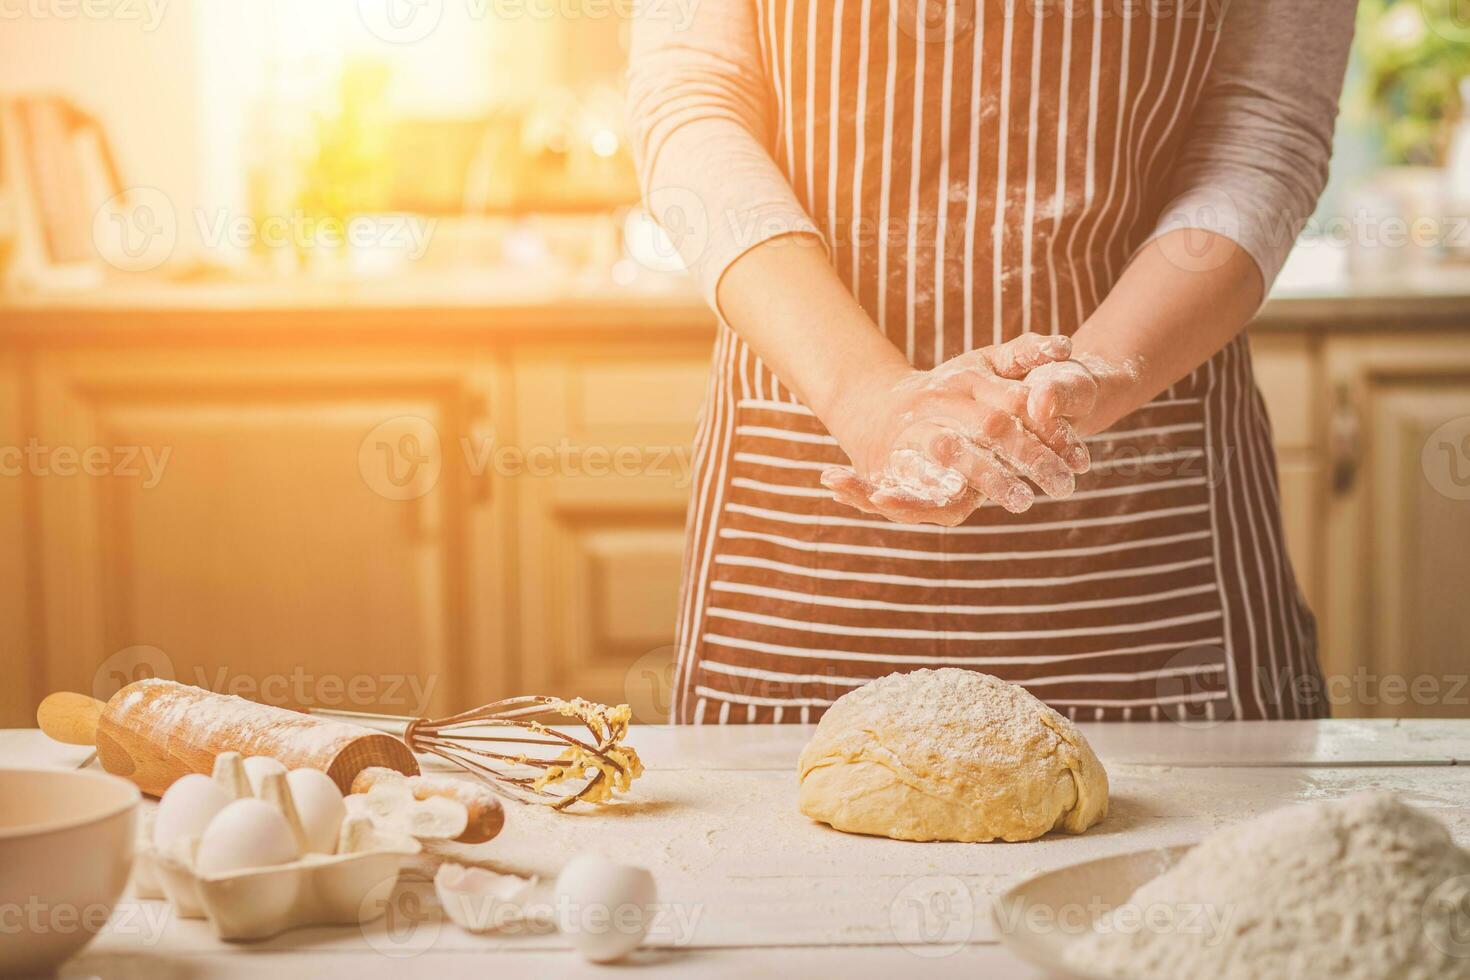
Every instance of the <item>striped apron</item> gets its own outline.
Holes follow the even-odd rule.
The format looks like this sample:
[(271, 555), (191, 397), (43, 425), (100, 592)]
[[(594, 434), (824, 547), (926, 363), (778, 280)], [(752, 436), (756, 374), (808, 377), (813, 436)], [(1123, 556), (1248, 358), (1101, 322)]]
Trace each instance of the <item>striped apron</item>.
[[(697, 445), (678, 633), (673, 720), (684, 723), (813, 722), (835, 698), (876, 676), (923, 667), (964, 666), (1019, 684), (1075, 720), (1318, 717), (1327, 713), (1315, 653), (1315, 626), (1284, 551), (1273, 443), (1243, 335), (1168, 391), (1090, 442), (1094, 463), (1069, 499), (1038, 501), (1020, 516), (987, 502), (962, 526), (900, 525), (838, 505), (818, 481), (822, 469), (848, 461), (826, 430), (728, 326), (721, 324)], [(835, 268), (881, 330), (920, 368), (1027, 331), (1072, 333), (1101, 302), (1168, 202), (1172, 165), (1214, 54), (1223, 6), (1203, 0), (1039, 0), (975, 5), (967, 0), (753, 0), (776, 134), (770, 150), (828, 241)]]

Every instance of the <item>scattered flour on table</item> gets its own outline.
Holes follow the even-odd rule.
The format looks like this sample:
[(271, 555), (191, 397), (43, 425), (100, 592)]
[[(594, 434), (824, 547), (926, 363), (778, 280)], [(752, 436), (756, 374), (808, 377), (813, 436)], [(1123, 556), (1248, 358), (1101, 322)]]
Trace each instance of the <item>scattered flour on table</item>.
[(1284, 808), (1210, 836), (1167, 872), (1139, 887), (1125, 904), (1097, 921), (1092, 931), (1067, 948), (1067, 958), (1078, 969), (1129, 978), (1213, 977), (1222, 980), (1315, 976), (1346, 980), (1448, 980), (1470, 977), (1470, 937), (1466, 931), (1470, 902), (1470, 853), (1455, 845), (1445, 827), (1432, 817), (1383, 794), (1363, 794), (1339, 801)]

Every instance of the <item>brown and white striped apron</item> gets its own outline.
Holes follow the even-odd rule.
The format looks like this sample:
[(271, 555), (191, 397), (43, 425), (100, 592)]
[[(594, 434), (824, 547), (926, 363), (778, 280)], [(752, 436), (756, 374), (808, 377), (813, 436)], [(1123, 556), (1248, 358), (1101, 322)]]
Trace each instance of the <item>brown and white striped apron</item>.
[[(1095, 464), (1067, 500), (1039, 499), (1021, 516), (987, 503), (960, 527), (899, 525), (837, 505), (819, 483), (821, 469), (848, 461), (821, 424), (727, 326), (720, 326), (710, 389), (696, 439), (696, 469), (678, 633), (674, 720), (687, 723), (812, 722), (841, 694), (879, 675), (922, 667), (965, 666), (1015, 682), (1076, 719), (1316, 717), (1326, 713), (1315, 655), (1315, 628), (1284, 551), (1274, 454), (1244, 335), (1154, 401), (1090, 442)], [(1028, 331), (1072, 333), (1101, 302), (1166, 205), (1173, 160), (1210, 67), (1224, 7), (1215, 0), (1045, 0), (974, 4), (967, 0), (753, 0), (777, 131), (771, 151), (829, 242), (834, 265), (877, 325), (921, 368)]]

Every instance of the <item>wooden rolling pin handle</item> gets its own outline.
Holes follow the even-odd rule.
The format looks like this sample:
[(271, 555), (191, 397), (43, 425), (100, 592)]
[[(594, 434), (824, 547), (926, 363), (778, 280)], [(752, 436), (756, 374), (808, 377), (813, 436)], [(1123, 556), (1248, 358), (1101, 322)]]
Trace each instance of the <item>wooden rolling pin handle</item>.
[(36, 715), (38, 726), (48, 737), (66, 744), (94, 746), (105, 703), (85, 695), (71, 692), (57, 692), (46, 697), (38, 706)]

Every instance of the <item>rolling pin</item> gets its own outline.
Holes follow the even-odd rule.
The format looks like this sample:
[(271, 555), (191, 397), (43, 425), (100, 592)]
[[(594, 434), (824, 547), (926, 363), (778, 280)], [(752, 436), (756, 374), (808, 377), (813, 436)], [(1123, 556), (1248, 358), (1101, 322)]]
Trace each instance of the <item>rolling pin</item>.
[(215, 755), (227, 751), (274, 757), (288, 768), (315, 768), (326, 772), (346, 795), (359, 772), (370, 767), (384, 767), (411, 776), (420, 772), (413, 754), (402, 741), (390, 735), (345, 722), (330, 720), (152, 677), (125, 686), (104, 703), (80, 694), (61, 692), (47, 697), (37, 709), (38, 726), (51, 738), (71, 744), (95, 745), (104, 770), (131, 780), (145, 793), (159, 797), (172, 783), (188, 773), (212, 773)]

